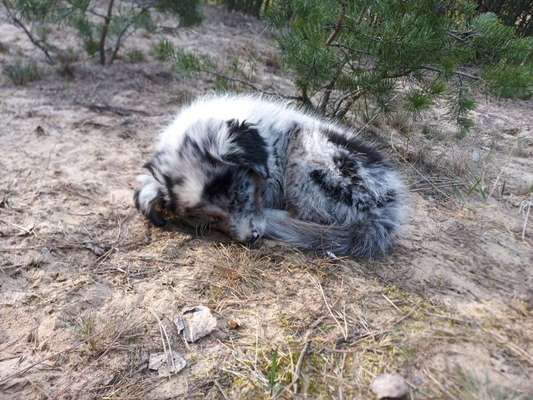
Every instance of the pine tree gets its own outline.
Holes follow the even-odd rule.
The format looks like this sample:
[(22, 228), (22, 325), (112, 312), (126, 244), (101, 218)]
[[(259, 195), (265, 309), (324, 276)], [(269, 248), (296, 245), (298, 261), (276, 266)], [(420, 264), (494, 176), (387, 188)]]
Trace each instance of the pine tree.
[(127, 37), (137, 29), (144, 29), (152, 32), (156, 27), (151, 17), (151, 12), (156, 10), (176, 15), (179, 19), (182, 26), (192, 25), (201, 22), (200, 0), (181, 0), (125, 1), (106, 0), (100, 9), (95, 0), (1, 0), (0, 4), (3, 8), (8, 17), (9, 21), (22, 30), (37, 48), (43, 52), (51, 65), (62, 61), (73, 53), (72, 49), (66, 49), (50, 41), (49, 33), (54, 27), (63, 26), (69, 26), (75, 29), (81, 45), (89, 56), (97, 56), (101, 65), (110, 64), (117, 58), (118, 53)]
[(418, 113), (430, 107), (438, 97), (446, 99), (450, 115), (462, 129), (467, 130), (472, 124), (467, 114), (476, 106), (471, 94), (472, 87), (484, 84), (496, 95), (527, 98), (532, 95), (533, 70), (532, 66), (533, 42), (530, 38), (518, 38), (512, 28), (503, 25), (494, 13), (476, 15), (476, 4), (467, 0), (405, 0), (401, 1), (373, 0), (350, 1), (346, 0), (290, 0), (282, 2), (274, 2), (269, 12), (269, 19), (278, 30), (277, 38), (285, 65), (293, 74), (302, 101), (309, 106), (331, 116), (341, 118), (358, 104), (366, 114), (369, 106), (386, 111), (399, 104), (411, 112)]

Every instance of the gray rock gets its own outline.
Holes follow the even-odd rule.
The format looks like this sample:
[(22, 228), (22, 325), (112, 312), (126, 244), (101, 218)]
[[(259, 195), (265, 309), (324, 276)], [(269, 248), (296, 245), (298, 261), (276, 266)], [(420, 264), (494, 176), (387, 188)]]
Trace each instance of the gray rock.
[(211, 333), (216, 328), (217, 322), (216, 318), (212, 314), (208, 307), (207, 307), (201, 305), (193, 307), (187, 307), (183, 308), (181, 314), (176, 318), (175, 322), (178, 332), (182, 333), (186, 341), (190, 343), (194, 342), (203, 337)]
[(398, 374), (381, 374), (376, 377), (372, 383), (371, 387), (373, 391), (376, 395), (378, 399), (401, 399), (406, 396), (409, 390), (408, 386), (404, 378)]
[(148, 368), (151, 370), (157, 371), (159, 376), (166, 377), (175, 374), (184, 369), (186, 365), (186, 361), (180, 353), (173, 351), (172, 350), (172, 354), (163, 352), (157, 353), (153, 353), (149, 355), (149, 361)]

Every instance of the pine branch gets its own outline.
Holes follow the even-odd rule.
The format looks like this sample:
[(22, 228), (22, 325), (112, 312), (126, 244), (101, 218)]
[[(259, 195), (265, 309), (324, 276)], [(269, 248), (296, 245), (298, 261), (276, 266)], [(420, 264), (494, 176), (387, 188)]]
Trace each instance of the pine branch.
[(325, 43), (326, 48), (327, 47), (333, 42), (340, 32), (346, 17), (346, 6), (347, 8), (346, 0), (343, 0), (341, 4), (341, 13), (335, 25), (335, 27), (333, 31), (328, 38)]
[(50, 65), (55, 65), (56, 62), (50, 53), (46, 46), (46, 43), (41, 40), (37, 39), (18, 17), (13, 13), (7, 1), (8, 0), (1, 0), (5, 8), (9, 18), (12, 20), (15, 25), (22, 29), (31, 42), (39, 49), (44, 53), (47, 60)]
[(141, 8), (134, 18), (133, 16), (130, 20), (121, 31), (117, 37), (112, 53), (109, 64), (112, 64), (115, 60), (122, 45), (122, 42), (125, 37), (127, 32), (131, 26), (135, 24), (135, 18), (148, 11), (148, 10), (156, 5), (156, 1), (150, 2), (141, 7)]
[[(478, 76), (472, 75), (468, 73), (460, 71), (453, 71), (454, 74), (459, 76), (461, 77), (465, 77), (474, 80), (480, 80), (482, 79)], [(445, 72), (440, 69), (435, 67), (425, 65), (420, 68), (436, 72), (443, 73)]]
[[(351, 91), (345, 94), (338, 99), (335, 106), (334, 110), (332, 114), (335, 118), (342, 119), (346, 114), (357, 99), (358, 99), (363, 95), (364, 91), (360, 90), (354, 90), (356, 91)], [(343, 104), (344, 102), (344, 107), (340, 108)]]
[(449, 36), (463, 43), (466, 43), (466, 40), (462, 37), (452, 32), (448, 31), (447, 34)]
[(88, 9), (87, 12), (100, 18), (104, 19), (107, 17), (103, 14), (100, 14), (100, 13), (92, 9)]
[(111, 56), (109, 63), (109, 64), (113, 64), (117, 56), (121, 46), (122, 46), (122, 40), (126, 37), (126, 33), (133, 23), (128, 23), (125, 28), (123, 28), (119, 34), (115, 43)]
[(238, 78), (236, 78), (223, 74), (216, 71), (205, 69), (201, 69), (201, 73), (202, 72), (224, 79), (228, 81), (240, 84), (249, 88), (255, 91), (263, 94), (268, 96), (279, 97), (290, 100), (295, 100), (305, 102), (305, 99), (301, 96), (289, 96), (280, 94), (280, 93), (268, 91), (262, 89), (248, 81), (243, 80)]

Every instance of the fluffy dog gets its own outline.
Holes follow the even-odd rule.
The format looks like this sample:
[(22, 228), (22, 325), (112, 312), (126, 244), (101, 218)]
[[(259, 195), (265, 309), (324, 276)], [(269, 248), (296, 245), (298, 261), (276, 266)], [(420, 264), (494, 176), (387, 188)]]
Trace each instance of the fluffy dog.
[(163, 209), (186, 219), (198, 218), (213, 225), (238, 241), (253, 242), (262, 237), (282, 241), (298, 248), (339, 255), (348, 255), (372, 258), (388, 252), (405, 217), (406, 187), (393, 167), (378, 151), (356, 139), (350, 129), (303, 112), (284, 103), (259, 97), (226, 95), (202, 97), (181, 110), (171, 124), (161, 133), (157, 150), (151, 160), (143, 166), (147, 172), (138, 178), (140, 186), (133, 195), (137, 209), (157, 226), (165, 223), (159, 210)]

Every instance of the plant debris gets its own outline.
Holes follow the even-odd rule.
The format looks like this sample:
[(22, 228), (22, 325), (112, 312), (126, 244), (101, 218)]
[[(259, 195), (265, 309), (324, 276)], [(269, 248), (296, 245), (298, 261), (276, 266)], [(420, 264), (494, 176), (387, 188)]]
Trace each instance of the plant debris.
[(182, 370), (186, 367), (187, 363), (183, 356), (177, 352), (173, 351), (171, 352), (164, 352), (154, 353), (150, 354), (149, 359), (148, 367), (150, 370), (157, 371), (159, 376), (164, 377), (170, 376), (176, 374)]

